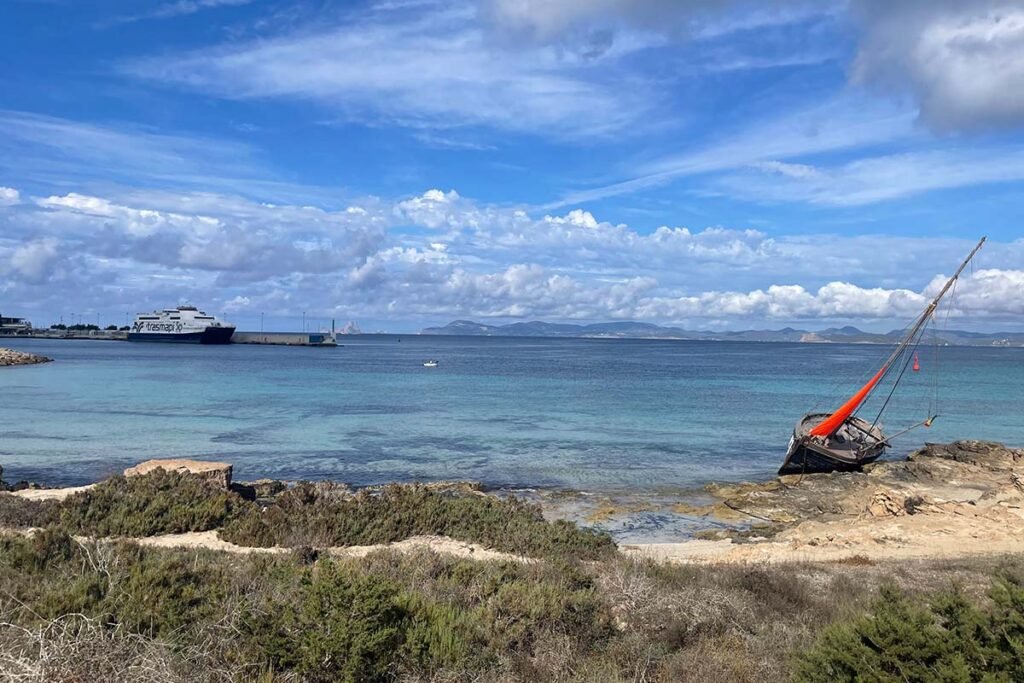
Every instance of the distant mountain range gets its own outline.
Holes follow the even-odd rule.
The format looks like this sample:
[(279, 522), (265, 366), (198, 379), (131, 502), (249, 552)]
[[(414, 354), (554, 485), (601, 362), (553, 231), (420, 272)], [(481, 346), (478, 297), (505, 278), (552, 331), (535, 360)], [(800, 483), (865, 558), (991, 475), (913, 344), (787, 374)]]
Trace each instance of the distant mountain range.
[[(870, 333), (851, 326), (812, 331), (788, 327), (778, 330), (756, 330), (712, 332), (704, 331), (692, 331), (640, 322), (614, 322), (583, 325), (539, 322), (521, 322), (502, 325), (488, 325), (466, 320), (458, 320), (444, 326), (424, 328), (420, 333), (426, 335), (587, 338), (638, 338), (698, 340), (826, 343), (862, 343), (893, 344), (899, 340), (902, 330), (896, 330), (886, 333)], [(951, 345), (988, 346), (1024, 346), (1024, 332), (981, 333), (949, 330), (938, 332), (939, 342)], [(930, 344), (930, 334), (925, 338)]]

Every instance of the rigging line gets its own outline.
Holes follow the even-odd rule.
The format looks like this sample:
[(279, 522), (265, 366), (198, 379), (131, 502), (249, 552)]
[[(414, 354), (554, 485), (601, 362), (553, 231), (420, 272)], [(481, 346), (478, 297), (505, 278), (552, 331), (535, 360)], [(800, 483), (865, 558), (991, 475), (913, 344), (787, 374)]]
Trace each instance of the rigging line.
[(927, 419), (911, 426), (888, 437), (884, 440), (888, 443), (891, 440), (917, 428), (927, 423), (929, 419), (933, 419), (939, 416), (934, 414)]
[[(952, 287), (949, 301), (945, 313), (945, 317), (942, 328), (948, 331), (949, 327), (949, 320), (957, 292), (958, 278), (954, 282)], [(939, 407), (939, 391), (938, 368), (938, 363), (936, 363), (935, 376), (935, 411), (937, 414)], [(938, 357), (938, 348), (936, 348), (936, 361)], [(972, 267), (973, 269), (973, 260)]]
[[(840, 377), (835, 380), (833, 384), (826, 394), (820, 394), (815, 402), (811, 407), (809, 412), (813, 413), (819, 407), (828, 402), (835, 401), (840, 388), (847, 385), (849, 382), (845, 377)], [(860, 374), (858, 384), (863, 384), (867, 381), (876, 373), (880, 361), (887, 359), (891, 352), (891, 345), (885, 344), (881, 344), (882, 350), (872, 358), (876, 358), (870, 366), (864, 364), (868, 369)], [(914, 325), (915, 321), (910, 321), (899, 332), (897, 345), (901, 342), (909, 329)]]
[(932, 395), (929, 404), (928, 414), (931, 415), (938, 411), (938, 387), (939, 365), (939, 345), (938, 326), (935, 321), (933, 313), (933, 319), (931, 325), (933, 352), (933, 362), (931, 370), (933, 389)]
[[(907, 353), (901, 369), (888, 395), (883, 403), (871, 425), (871, 430), (876, 426), (881, 416), (894, 394), (896, 389), (910, 364), (912, 355)], [(918, 336), (913, 348), (916, 351), (920, 342), (920, 336)], [(908, 345), (907, 349), (911, 348)]]

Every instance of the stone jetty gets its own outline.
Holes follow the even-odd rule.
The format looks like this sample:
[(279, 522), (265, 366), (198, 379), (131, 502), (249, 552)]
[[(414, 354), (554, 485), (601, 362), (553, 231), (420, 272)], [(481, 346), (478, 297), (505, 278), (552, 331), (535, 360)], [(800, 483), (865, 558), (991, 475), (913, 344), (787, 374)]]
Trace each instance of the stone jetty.
[(22, 352), (6, 348), (0, 348), (0, 367), (20, 365), (28, 365), (44, 363), (53, 361), (47, 357), (29, 353)]

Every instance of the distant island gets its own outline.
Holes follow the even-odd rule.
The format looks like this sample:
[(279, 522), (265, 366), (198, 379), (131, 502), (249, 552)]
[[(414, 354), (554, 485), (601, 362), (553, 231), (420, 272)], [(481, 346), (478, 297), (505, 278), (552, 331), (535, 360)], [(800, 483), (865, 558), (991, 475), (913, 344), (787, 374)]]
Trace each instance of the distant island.
[[(849, 326), (812, 331), (788, 327), (777, 330), (711, 331), (693, 331), (647, 323), (630, 321), (587, 324), (550, 323), (538, 321), (522, 322), (500, 325), (489, 325), (467, 320), (457, 320), (443, 326), (423, 328), (420, 334), (429, 335), (531, 337), (652, 339), (731, 341), (894, 344), (899, 340), (903, 330), (895, 330), (885, 333), (871, 333)], [(1024, 346), (1024, 332), (997, 332), (989, 333), (946, 330), (938, 332), (938, 343), (962, 346)]]

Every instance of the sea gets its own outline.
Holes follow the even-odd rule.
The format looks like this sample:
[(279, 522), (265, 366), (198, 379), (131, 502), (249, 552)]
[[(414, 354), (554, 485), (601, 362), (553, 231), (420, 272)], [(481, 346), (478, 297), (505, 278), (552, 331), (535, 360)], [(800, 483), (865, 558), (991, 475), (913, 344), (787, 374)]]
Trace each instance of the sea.
[[(497, 489), (567, 490), (593, 493), (652, 493), (774, 476), (795, 423), (806, 411), (834, 409), (875, 371), (891, 348), (879, 345), (652, 340), (360, 335), (345, 337), (337, 348), (244, 345), (208, 346), (75, 340), (5, 339), (2, 345), (54, 358), (51, 364), (0, 369), (0, 460), (6, 481), (26, 479), (53, 485), (83, 485), (150, 458), (195, 457), (232, 462), (236, 479), (337, 480), (356, 486), (398, 481), (475, 480)], [(914, 429), (895, 438), (889, 457), (900, 457), (929, 440), (984, 439), (1024, 445), (1024, 348), (920, 347), (920, 371), (907, 370), (881, 421), (891, 434), (938, 414), (933, 426)], [(860, 414), (872, 418), (889, 391), (884, 386)], [(438, 368), (423, 367), (426, 359), (438, 359)]]

